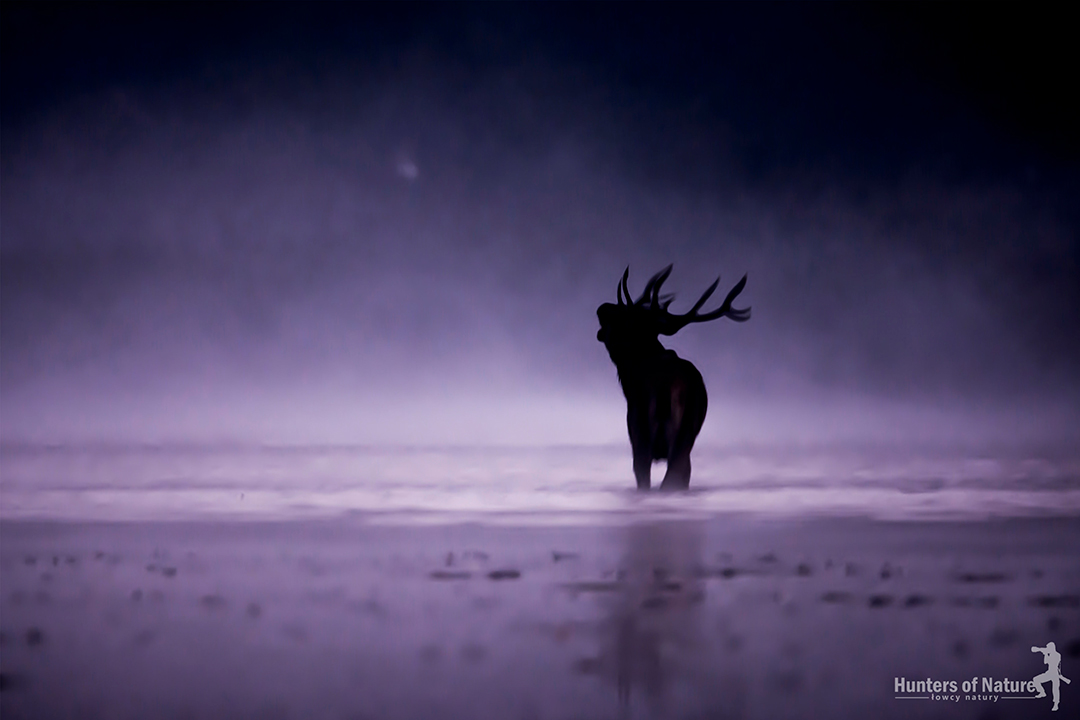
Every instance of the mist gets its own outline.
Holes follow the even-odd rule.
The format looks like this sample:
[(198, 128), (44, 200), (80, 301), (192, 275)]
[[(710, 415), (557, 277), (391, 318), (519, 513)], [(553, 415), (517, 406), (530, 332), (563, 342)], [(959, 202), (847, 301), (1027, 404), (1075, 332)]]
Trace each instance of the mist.
[[(624, 405), (611, 362), (595, 337), (597, 305), (614, 301), (616, 283), (628, 265), (632, 293), (669, 262), (675, 312), (686, 311), (719, 273), (724, 292), (746, 273), (751, 322), (692, 325), (666, 343), (701, 369), (711, 397), (702, 443), (861, 438), (935, 440), (1076, 439), (1080, 393), (1080, 275), (1076, 229), (1077, 156), (1053, 100), (992, 79), (1000, 68), (970, 64), (996, 55), (1008, 18), (987, 16), (983, 32), (940, 46), (955, 18), (831, 8), (408, 5), (404, 6), (59, 6), (54, 14), (7, 3), (4, 10), (2, 158), (0, 162), (0, 431), (5, 441), (213, 441), (433, 444), (625, 443)], [(1053, 88), (1055, 68), (1041, 65), (1038, 88)], [(1054, 43), (1025, 67), (1053, 58)]]

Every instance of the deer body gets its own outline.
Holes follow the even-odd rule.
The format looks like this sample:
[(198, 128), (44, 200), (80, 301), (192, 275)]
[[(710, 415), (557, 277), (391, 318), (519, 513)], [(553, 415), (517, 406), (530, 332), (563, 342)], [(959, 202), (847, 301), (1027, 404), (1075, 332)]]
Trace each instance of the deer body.
[(668, 467), (660, 489), (688, 489), (691, 470), (690, 453), (706, 416), (707, 396), (704, 381), (694, 365), (663, 346), (658, 339), (659, 334), (672, 335), (688, 323), (705, 321), (725, 316), (740, 322), (749, 318), (749, 310), (731, 309), (731, 302), (743, 288), (746, 278), (736, 285), (718, 310), (700, 316), (696, 313), (716, 288), (719, 277), (688, 314), (677, 316), (667, 312), (672, 296), (659, 296), (659, 288), (672, 269), (668, 266), (649, 281), (643, 294), (637, 301), (631, 301), (627, 288), (628, 268), (618, 289), (619, 305), (604, 303), (597, 312), (601, 327), (597, 335), (598, 340), (604, 343), (615, 366), (627, 405), (627, 424), (633, 455), (633, 467), (638, 489), (650, 489), (652, 461), (667, 460)]

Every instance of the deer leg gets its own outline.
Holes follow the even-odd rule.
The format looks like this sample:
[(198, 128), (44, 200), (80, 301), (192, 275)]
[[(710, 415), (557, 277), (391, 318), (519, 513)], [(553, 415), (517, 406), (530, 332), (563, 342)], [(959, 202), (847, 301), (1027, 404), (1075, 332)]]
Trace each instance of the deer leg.
[(638, 489), (641, 490), (649, 490), (651, 486), (651, 468), (652, 462), (651, 453), (649, 453), (647, 447), (644, 452), (634, 447), (633, 460), (633, 467)]
[(681, 377), (672, 382), (670, 408), (670, 420), (666, 429), (668, 435), (667, 470), (661, 485), (661, 490), (683, 490), (688, 488), (691, 473), (690, 452), (701, 424), (694, 412), (694, 399), (685, 379)]
[(680, 413), (680, 425), (676, 428), (669, 450), (667, 471), (661, 485), (661, 490), (685, 490), (689, 487), (691, 472), (691, 465), (690, 454), (704, 418), (704, 411), (692, 407), (689, 413)]
[(669, 457), (667, 470), (660, 487), (661, 490), (688, 490), (691, 471), (691, 465), (689, 449), (684, 450), (678, 449)]
[(638, 490), (649, 490), (651, 486), (652, 445), (647, 416), (643, 417), (634, 404), (630, 403), (628, 407), (627, 423), (633, 456), (633, 467)]

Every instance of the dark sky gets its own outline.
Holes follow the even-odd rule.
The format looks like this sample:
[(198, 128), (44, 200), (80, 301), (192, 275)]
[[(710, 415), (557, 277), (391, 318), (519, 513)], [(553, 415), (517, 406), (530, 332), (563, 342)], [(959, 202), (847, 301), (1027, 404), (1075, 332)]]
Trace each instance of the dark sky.
[(722, 289), (747, 272), (752, 321), (688, 327), (670, 343), (703, 371), (713, 402), (706, 437), (841, 434), (875, 423), (881, 433), (962, 423), (1004, 435), (1073, 432), (1080, 389), (1080, 254), (1077, 238), (1080, 149), (1068, 100), (1075, 82), (1066, 20), (1047, 8), (979, 4), (684, 4), (3, 3), (0, 30), (0, 385), (5, 439), (146, 439), (231, 437), (279, 441), (592, 441), (622, 438), (621, 398), (607, 354), (595, 340), (595, 306), (611, 300), (627, 263), (634, 288), (668, 262), (678, 310), (722, 272)]

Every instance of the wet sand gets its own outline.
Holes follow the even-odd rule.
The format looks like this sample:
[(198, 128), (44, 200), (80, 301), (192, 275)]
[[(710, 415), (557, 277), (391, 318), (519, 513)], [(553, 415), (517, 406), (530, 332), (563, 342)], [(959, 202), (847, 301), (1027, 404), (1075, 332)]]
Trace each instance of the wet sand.
[(377, 523), (361, 517), (284, 522), (247, 521), (92, 523), (5, 520), (0, 526), (0, 699), (3, 718), (581, 718), (686, 717), (776, 718), (847, 717), (994, 718), (1073, 717), (1080, 707), (1080, 684), (1062, 685), (1062, 711), (1051, 715), (1049, 699), (966, 699), (896, 699), (895, 680), (1031, 679), (1046, 668), (1030, 646), (1057, 643), (1065, 676), (1080, 677), (1080, 522), (1073, 518), (922, 522), (819, 517), (765, 519), (733, 514), (700, 521), (634, 518), (632, 522), (553, 525)]

